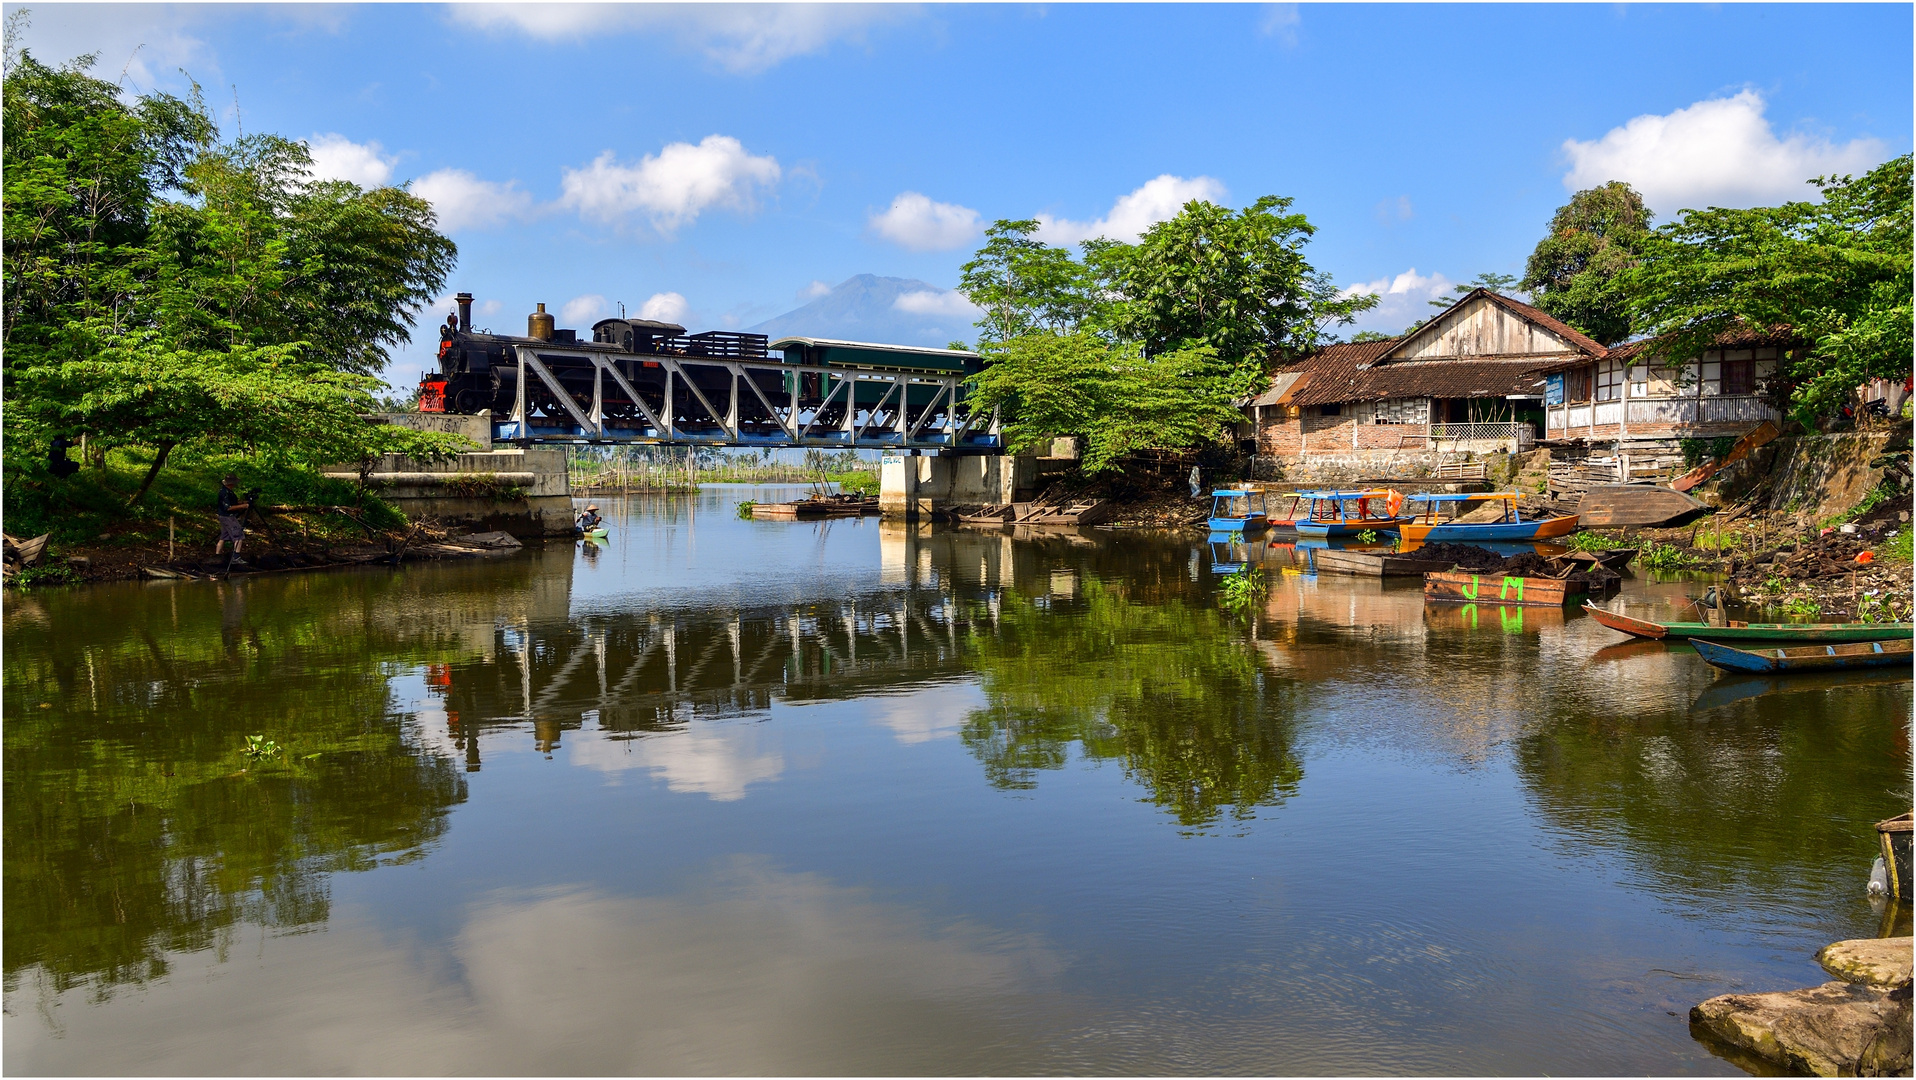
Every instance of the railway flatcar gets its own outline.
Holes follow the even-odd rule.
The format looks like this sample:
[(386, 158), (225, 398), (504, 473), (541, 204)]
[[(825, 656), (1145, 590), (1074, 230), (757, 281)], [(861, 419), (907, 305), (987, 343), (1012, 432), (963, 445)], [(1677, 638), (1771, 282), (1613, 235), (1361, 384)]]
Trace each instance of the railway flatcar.
[(995, 431), (965, 410), (966, 378), (982, 369), (985, 359), (969, 351), (795, 337), (769, 342), (765, 335), (719, 331), (688, 334), (682, 325), (660, 321), (611, 317), (594, 323), (588, 340), (575, 330), (558, 328), (540, 303), (522, 337), (471, 329), (471, 295), (462, 293), (440, 333), (439, 371), (421, 380), (421, 411), (492, 414), (496, 438), (506, 441), (597, 441), (702, 442), (735, 445), (845, 445), (991, 449), (998, 443)]

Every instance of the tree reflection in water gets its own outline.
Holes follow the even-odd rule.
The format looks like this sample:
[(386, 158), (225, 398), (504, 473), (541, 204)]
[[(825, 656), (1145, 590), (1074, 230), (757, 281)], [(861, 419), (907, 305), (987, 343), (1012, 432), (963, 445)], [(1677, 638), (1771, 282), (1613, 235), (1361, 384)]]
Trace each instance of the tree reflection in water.
[(1075, 587), (1076, 597), (1003, 595), (995, 628), (968, 636), (972, 664), (981, 676), (990, 705), (969, 717), (961, 735), (999, 788), (1033, 788), (1041, 771), (1063, 767), (1074, 742), (1088, 758), (1114, 760), (1183, 826), (1208, 827), (1225, 814), (1242, 821), (1296, 793), (1303, 772), (1292, 751), (1285, 688), (1265, 675), (1243, 628), (1204, 603), (1202, 593), (1139, 603), (1088, 573)]
[[(299, 582), (228, 583), (215, 587), (104, 588), (58, 598), (58, 603), (8, 602), (4, 675), (5, 974), (9, 992), (33, 968), (46, 993), (90, 985), (96, 996), (166, 975), (169, 953), (227, 946), (243, 923), (288, 933), (314, 927), (328, 918), (331, 873), (419, 857), (447, 827), (447, 811), (466, 797), (465, 779), (453, 762), (420, 752), (405, 735), (406, 718), (389, 709), (388, 680), (397, 663), (434, 657), (448, 642), (393, 623), (407, 604), (406, 587), (383, 575), (322, 575)], [(261, 733), (285, 748), (273, 759), (248, 758), (244, 739)]]

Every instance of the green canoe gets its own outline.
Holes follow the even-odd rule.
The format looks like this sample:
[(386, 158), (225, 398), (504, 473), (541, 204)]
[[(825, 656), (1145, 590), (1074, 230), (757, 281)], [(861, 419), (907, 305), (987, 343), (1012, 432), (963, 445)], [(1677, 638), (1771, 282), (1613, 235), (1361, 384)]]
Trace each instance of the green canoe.
[(1657, 623), (1613, 613), (1586, 602), (1583, 609), (1602, 625), (1636, 637), (1652, 639), (1681, 640), (1697, 637), (1719, 642), (1738, 641), (1787, 641), (1831, 644), (1911, 639), (1916, 625), (1908, 622), (1889, 623), (1753, 624), (1746, 623), (1717, 626), (1696, 622)]

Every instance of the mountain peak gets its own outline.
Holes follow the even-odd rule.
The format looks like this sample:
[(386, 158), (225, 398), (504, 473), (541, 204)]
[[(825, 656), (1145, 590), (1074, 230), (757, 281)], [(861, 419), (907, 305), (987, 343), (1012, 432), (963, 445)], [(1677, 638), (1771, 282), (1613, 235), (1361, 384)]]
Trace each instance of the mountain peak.
[(846, 279), (823, 295), (799, 307), (744, 329), (775, 339), (790, 336), (822, 337), (896, 344), (941, 347), (956, 339), (969, 340), (975, 336), (974, 315), (954, 293), (921, 280), (862, 273)]

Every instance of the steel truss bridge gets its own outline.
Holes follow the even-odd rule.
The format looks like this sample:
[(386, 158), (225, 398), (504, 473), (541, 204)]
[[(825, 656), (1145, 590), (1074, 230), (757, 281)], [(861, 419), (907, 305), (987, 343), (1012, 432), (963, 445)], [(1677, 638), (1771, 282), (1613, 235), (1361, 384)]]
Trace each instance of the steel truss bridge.
[[(645, 364), (663, 369), (663, 393), (642, 394), (617, 368), (618, 356), (599, 351), (544, 343), (510, 346), (518, 369), (511, 415), (492, 424), (494, 442), (525, 444), (588, 442), (749, 447), (907, 450), (989, 454), (1003, 452), (998, 416), (980, 416), (962, 406), (963, 373), (922, 370), (814, 366), (770, 360), (658, 355), (643, 356)], [(559, 361), (569, 374), (587, 367), (591, 373), (589, 398), (581, 377), (559, 378), (551, 361)], [(800, 401), (806, 381), (828, 388), (817, 402)], [(617, 410), (626, 416), (608, 414), (608, 390), (616, 390)]]

